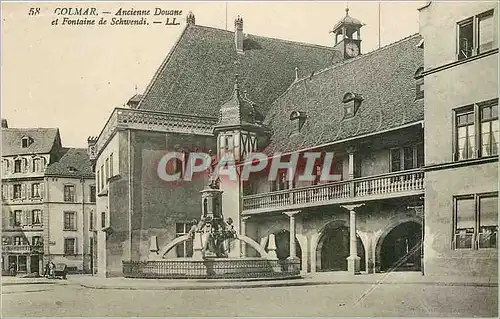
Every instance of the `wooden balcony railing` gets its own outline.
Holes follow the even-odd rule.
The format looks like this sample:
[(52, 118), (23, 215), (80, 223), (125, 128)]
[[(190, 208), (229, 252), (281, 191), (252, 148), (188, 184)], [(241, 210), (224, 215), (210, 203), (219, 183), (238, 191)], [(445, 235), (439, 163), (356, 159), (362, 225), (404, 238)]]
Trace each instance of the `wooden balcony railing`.
[(3, 252), (14, 253), (39, 253), (43, 252), (43, 247), (42, 243), (37, 245), (4, 245), (2, 246), (2, 250)]
[(243, 211), (262, 209), (273, 208), (295, 205), (299, 206), (304, 204), (315, 203), (327, 203), (333, 201), (349, 201), (355, 198), (359, 198), (371, 196), (392, 197), (406, 192), (419, 191), (423, 191), (424, 173), (419, 169), (366, 177), (342, 181), (271, 192), (245, 196), (243, 198)]

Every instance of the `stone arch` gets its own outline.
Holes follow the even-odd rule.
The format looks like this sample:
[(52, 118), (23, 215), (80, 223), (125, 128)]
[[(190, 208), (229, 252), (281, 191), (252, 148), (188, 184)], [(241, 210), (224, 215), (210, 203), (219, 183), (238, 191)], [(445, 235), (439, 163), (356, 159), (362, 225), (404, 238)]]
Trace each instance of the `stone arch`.
[[(332, 229), (341, 228), (349, 229), (349, 221), (342, 219), (338, 219), (326, 222), (322, 227), (318, 229), (317, 233), (312, 237), (311, 254), (311, 259), (312, 263), (311, 267), (311, 271), (316, 272), (322, 268), (322, 257), (321, 252), (323, 248), (324, 241), (327, 234), (328, 230)], [(356, 234), (358, 242), (358, 256), (360, 256), (362, 260), (360, 261), (361, 270), (365, 270), (366, 266), (366, 238), (357, 230)]]
[(406, 216), (404, 217), (395, 219), (386, 226), (379, 234), (375, 240), (375, 271), (380, 273), (381, 269), (381, 255), (382, 247), (387, 236), (397, 227), (404, 224), (411, 223), (415, 223), (422, 227), (422, 222), (419, 217), (413, 216)]
[(268, 255), (264, 248), (255, 241), (249, 237), (247, 236), (237, 234), (236, 237), (239, 240), (246, 243), (256, 250), (261, 256), (262, 257), (267, 257)]
[(159, 257), (162, 258), (172, 249), (177, 245), (185, 241), (191, 240), (189, 234), (187, 234), (176, 238), (172, 241), (167, 244), (159, 253)]

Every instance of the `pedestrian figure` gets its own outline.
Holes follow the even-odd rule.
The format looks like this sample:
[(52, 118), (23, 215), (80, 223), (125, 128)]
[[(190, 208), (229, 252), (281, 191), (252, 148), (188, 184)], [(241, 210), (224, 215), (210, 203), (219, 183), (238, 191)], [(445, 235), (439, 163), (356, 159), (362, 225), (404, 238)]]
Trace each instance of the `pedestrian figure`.
[(47, 262), (45, 266), (44, 273), (44, 277), (48, 278), (49, 276), (49, 268), (50, 262)]
[(17, 266), (15, 262), (13, 262), (10, 264), (9, 271), (10, 269), (10, 273), (12, 276), (16, 276), (17, 274)]
[(50, 278), (54, 278), (55, 276), (55, 265), (52, 261), (50, 262), (49, 263), (49, 276)]

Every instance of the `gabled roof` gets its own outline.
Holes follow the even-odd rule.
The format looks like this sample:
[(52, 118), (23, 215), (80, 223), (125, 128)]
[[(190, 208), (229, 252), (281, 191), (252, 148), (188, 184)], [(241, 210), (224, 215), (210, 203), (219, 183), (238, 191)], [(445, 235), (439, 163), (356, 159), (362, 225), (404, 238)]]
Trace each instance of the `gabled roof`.
[[(60, 139), (59, 130), (56, 128), (2, 128), (2, 156), (24, 155), (29, 154), (49, 154), (54, 147), (60, 147)], [(29, 137), (31, 142), (28, 147), (24, 148), (22, 146), (22, 137)]]
[(138, 108), (159, 111), (215, 117), (219, 115), (220, 106), (230, 97), (233, 90), (235, 74), (239, 74), (241, 86), (247, 90), (249, 98), (261, 107), (260, 112), (265, 115), (272, 102), (289, 87), (295, 78), (295, 67), (299, 68), (300, 74), (308, 75), (314, 70), (322, 69), (339, 60), (338, 52), (329, 47), (299, 43), (252, 35), (245, 35), (244, 44), (244, 55), (235, 51), (234, 32), (208, 27), (193, 25), (187, 25), (177, 42), (151, 81)]
[[(267, 115), (264, 123), (272, 128), (274, 133), (266, 149), (267, 153), (284, 152), (309, 148), (357, 136), (394, 128), (423, 120), (423, 100), (415, 100), (415, 71), (423, 65), (423, 50), (416, 47), (422, 37), (417, 34), (353, 59), (344, 62), (316, 73), (314, 76), (302, 79), (292, 84), (286, 92), (274, 102)], [(360, 94), (363, 99), (353, 118), (344, 119), (344, 108), (343, 97), (348, 92)], [(293, 110), (307, 113), (307, 118), (299, 134), (291, 134), (293, 130), (289, 116)]]
[(94, 175), (92, 168), (91, 162), (87, 153), (87, 149), (83, 148), (62, 148), (58, 155), (56, 161), (50, 164), (45, 171), (45, 175), (52, 176), (81, 177), (93, 177)]

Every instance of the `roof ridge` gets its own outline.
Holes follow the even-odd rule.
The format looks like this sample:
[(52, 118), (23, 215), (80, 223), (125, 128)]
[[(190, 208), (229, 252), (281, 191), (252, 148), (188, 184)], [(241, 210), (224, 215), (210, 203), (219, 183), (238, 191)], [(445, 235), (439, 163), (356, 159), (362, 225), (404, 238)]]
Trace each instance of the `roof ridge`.
[(249, 34), (248, 35), (254, 36), (259, 38), (263, 38), (281, 41), (287, 43), (296, 44), (298, 45), (311, 47), (321, 49), (325, 49), (329, 51), (334, 51), (336, 50), (332, 47), (327, 46), (323, 45), (316, 44), (299, 41), (295, 41), (286, 39), (276, 38), (264, 36)]
[[(332, 47), (327, 46), (323, 45), (304, 42), (300, 41), (296, 41), (285, 39), (273, 37), (259, 35), (250, 33), (246, 33), (244, 32), (245, 35), (254, 37), (268, 39), (277, 40), (283, 42), (305, 46), (334, 51), (334, 48)], [(209, 26), (200, 25), (196, 25), (193, 27), (197, 27), (211, 29), (228, 32), (229, 33), (233, 33), (233, 31), (218, 28)]]
[[(320, 70), (318, 71), (314, 71), (314, 75), (316, 76), (328, 71), (335, 69), (339, 67), (362, 59), (366, 57), (372, 56), (374, 54), (382, 51), (392, 47), (405, 41), (407, 41), (415, 37), (420, 35), (419, 33), (415, 33), (394, 42), (388, 44), (379, 48), (364, 54), (362, 54), (357, 57), (350, 59), (345, 60), (341, 62)], [(308, 75), (294, 81), (292, 85), (307, 79), (311, 77)]]

